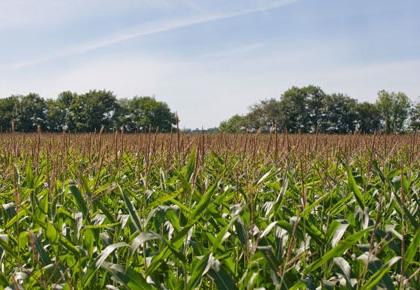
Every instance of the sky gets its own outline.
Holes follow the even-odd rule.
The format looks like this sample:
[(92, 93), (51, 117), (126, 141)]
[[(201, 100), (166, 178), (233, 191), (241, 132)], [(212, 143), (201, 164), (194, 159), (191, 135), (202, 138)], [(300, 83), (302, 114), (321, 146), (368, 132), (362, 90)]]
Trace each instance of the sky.
[(266, 98), (279, 98), (284, 91), (293, 86), (316, 85), (328, 93), (340, 92), (363, 101), (375, 101), (378, 90), (403, 91), (414, 101), (420, 101), (420, 1), (412, 0), (176, 0), (0, 0), (0, 97), (35, 92), (46, 98), (55, 98), (60, 92), (68, 90), (80, 93), (93, 89), (111, 90), (120, 98), (139, 96), (155, 96), (158, 100), (166, 102), (180, 117), (182, 128), (214, 127), (234, 114), (245, 114), (250, 106)]

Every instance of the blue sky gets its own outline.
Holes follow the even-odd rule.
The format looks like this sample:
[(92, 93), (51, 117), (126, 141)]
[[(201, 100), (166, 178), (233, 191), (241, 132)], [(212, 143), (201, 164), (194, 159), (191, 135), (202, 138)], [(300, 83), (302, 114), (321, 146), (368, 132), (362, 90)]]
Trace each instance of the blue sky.
[(52, 98), (65, 89), (83, 93), (90, 89), (106, 89), (114, 91), (118, 97), (131, 97), (135, 95), (153, 95), (169, 104), (171, 108), (179, 113), (182, 127), (212, 127), (233, 114), (246, 112), (249, 106), (264, 98), (277, 97), (287, 88), (311, 84), (319, 85), (327, 92), (342, 92), (359, 99), (373, 101), (380, 89), (405, 92), (413, 100), (420, 101), (420, 1), (416, 0), (252, 0), (6, 0), (0, 0), (0, 97), (38, 91), (43, 97)]

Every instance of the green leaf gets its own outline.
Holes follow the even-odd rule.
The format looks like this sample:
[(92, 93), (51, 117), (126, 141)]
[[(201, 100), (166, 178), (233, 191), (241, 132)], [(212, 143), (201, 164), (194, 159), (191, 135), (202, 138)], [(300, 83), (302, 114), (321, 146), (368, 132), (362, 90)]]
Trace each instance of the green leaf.
[(256, 185), (260, 185), (261, 184), (269, 177), (273, 174), (272, 170), (270, 170), (264, 174), (257, 182)]
[(50, 223), (48, 223), (46, 229), (46, 236), (51, 242), (55, 242), (59, 239), (58, 234), (54, 226)]
[(17, 259), (17, 256), (15, 252), (10, 246), (8, 243), (8, 240), (7, 235), (1, 234), (0, 237), (0, 249), (2, 248), (4, 250), (14, 258)]
[(40, 241), (35, 235), (36, 234), (31, 233), (31, 238), (34, 242), (35, 244), (35, 248), (37, 251), (39, 255), (41, 263), (45, 266), (51, 264), (51, 260), (48, 254), (43, 247)]
[(26, 231), (19, 233), (18, 241), (19, 249), (20, 250), (26, 249), (27, 245), (28, 247), (29, 237), (29, 233)]
[(72, 181), (69, 185), (70, 191), (73, 195), (74, 196), (79, 209), (83, 214), (83, 216), (87, 218), (88, 216), (88, 210), (86, 202), (83, 197), (82, 194), (77, 187), (77, 185), (73, 182)]
[(127, 193), (122, 189), (120, 185), (118, 185), (118, 187), (122, 196), (127, 209), (131, 219), (133, 221), (135, 228), (136, 226), (137, 231), (141, 231), (142, 227), (141, 224), (140, 219)]
[(403, 261), (404, 263), (404, 269), (406, 272), (410, 264), (414, 262), (414, 260), (416, 253), (418, 253), (417, 249), (420, 247), (420, 228), (418, 228), (415, 235), (410, 244), (407, 248), (405, 253)]
[(96, 262), (96, 267), (99, 268), (105, 261), (109, 255), (113, 253), (116, 249), (123, 247), (128, 247), (130, 246), (126, 243), (124, 242), (120, 242), (118, 243), (112, 244), (106, 247), (101, 253), (98, 258)]
[(208, 206), (210, 204), (211, 198), (216, 191), (216, 190), (218, 186), (218, 182), (214, 182), (214, 183), (201, 198), (200, 202), (195, 206), (190, 216), (190, 219), (193, 220), (198, 216), (201, 215)]
[(333, 248), (326, 253), (319, 259), (308, 266), (304, 271), (306, 274), (314, 271), (323, 265), (328, 262), (333, 258), (341, 255), (348, 249), (356, 244), (363, 236), (369, 229), (367, 229), (355, 233), (349, 236), (345, 239), (341, 241)]
[(273, 273), (277, 273), (279, 269), (280, 265), (280, 262), (276, 257), (271, 246), (267, 245), (265, 246), (260, 246), (257, 248), (264, 256), (268, 263), (268, 264), (273, 272)]
[(215, 283), (218, 289), (221, 290), (233, 290), (237, 289), (235, 282), (231, 276), (221, 264), (217, 269), (210, 269), (208, 273)]
[(159, 235), (153, 232), (141, 232), (132, 242), (131, 247), (133, 251), (136, 250), (146, 242), (152, 240), (157, 240), (155, 239), (163, 240), (163, 238)]
[(217, 234), (216, 238), (212, 244), (213, 252), (217, 251), (217, 250), (221, 244), (225, 235), (236, 221), (237, 219), (237, 217), (236, 217), (232, 219), (231, 219), (228, 225), (226, 226)]
[(381, 280), (384, 276), (391, 268), (395, 263), (401, 259), (401, 257), (394, 257), (385, 264), (384, 267), (383, 267), (373, 275), (370, 278), (363, 286), (362, 289), (365, 290), (370, 290), (374, 288)]
[(144, 277), (139, 273), (130, 268), (126, 269), (120, 265), (105, 262), (101, 264), (101, 268), (105, 269), (107, 271), (128, 289), (135, 290), (141, 290), (156, 289), (152, 285), (148, 284)]
[(303, 217), (307, 217), (312, 211), (314, 208), (323, 202), (335, 192), (331, 191), (326, 193), (320, 197), (317, 198), (314, 202), (310, 203), (307, 204), (304, 209), (300, 215)]
[(9, 229), (10, 228), (19, 222), (20, 219), (27, 215), (27, 211), (26, 208), (23, 208), (19, 210), (16, 215), (14, 215), (12, 219), (11, 218), (4, 227), (5, 229)]
[(199, 261), (195, 264), (192, 270), (192, 273), (188, 281), (188, 289), (193, 289), (198, 285), (206, 267), (209, 258), (209, 254), (204, 255), (206, 256), (201, 257)]
[[(403, 211), (406, 217), (410, 222), (415, 229), (419, 228), (418, 227), (418, 219), (417, 219), (412, 215), (410, 211), (401, 199), (399, 195), (397, 194), (394, 195), (394, 196), (397, 202), (393, 203), (397, 206), (396, 210), (397, 209), (401, 215), (403, 215), (402, 213)], [(401, 210), (402, 208), (402, 212)]]
[(238, 218), (236, 223), (235, 224), (236, 234), (237, 234), (240, 241), (243, 246), (245, 246), (247, 243), (248, 239), (248, 235), (246, 230), (245, 229), (244, 224), (240, 218)]
[(365, 208), (365, 205), (363, 196), (355, 180), (350, 167), (347, 169), (348, 179), (348, 184), (354, 195), (360, 207), (363, 209)]
[(305, 282), (301, 280), (300, 280), (292, 286), (289, 290), (300, 290), (307, 289), (307, 286)]

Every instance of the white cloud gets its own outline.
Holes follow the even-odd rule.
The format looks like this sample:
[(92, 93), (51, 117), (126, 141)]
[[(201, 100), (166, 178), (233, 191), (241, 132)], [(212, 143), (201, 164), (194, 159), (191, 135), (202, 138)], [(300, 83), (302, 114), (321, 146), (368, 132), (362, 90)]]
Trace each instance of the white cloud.
[(133, 39), (155, 34), (165, 32), (205, 23), (227, 19), (270, 10), (291, 4), (298, 0), (278, 0), (276, 1), (266, 1), (260, 2), (260, 4), (250, 8), (239, 8), (239, 10), (231, 11), (227, 11), (212, 13), (185, 18), (166, 20), (155, 23), (147, 23), (135, 28), (108, 36), (101, 39), (96, 39), (89, 42), (76, 45), (72, 47), (63, 49), (56, 53), (50, 53), (47, 55), (39, 58), (12, 64), (9, 66), (14, 69), (19, 69), (35, 65), (53, 60), (86, 53), (101, 48), (106, 47)]
[[(153, 22), (146, 22), (139, 26), (84, 43), (76, 44), (67, 49), (61, 49), (59, 53), (48, 53), (44, 56), (8, 66), (0, 65), (0, 96), (7, 96), (13, 93), (22, 94), (34, 91), (45, 97), (54, 97), (63, 90), (82, 92), (92, 89), (111, 89), (120, 97), (130, 97), (136, 95), (153, 95), (169, 104), (172, 109), (178, 111), (181, 117), (181, 127), (206, 127), (217, 126), (219, 122), (236, 113), (245, 113), (249, 106), (264, 98), (279, 97), (282, 92), (294, 85), (301, 86), (311, 84), (319, 85), (327, 92), (342, 92), (363, 100), (374, 100), (379, 89), (405, 91), (412, 99), (420, 95), (420, 86), (417, 79), (420, 74), (420, 61), (397, 61), (382, 63), (360, 64), (347, 58), (353, 56), (354, 43), (337, 40), (324, 42), (307, 43), (267, 42), (249, 40), (246, 44), (231, 43), (216, 51), (214, 47), (204, 54), (173, 57), (164, 57), (160, 54), (146, 54), (140, 51), (131, 54), (121, 51), (117, 53), (109, 50), (99, 53), (94, 50), (137, 38), (190, 26), (266, 11), (289, 4), (295, 1), (214, 0), (209, 1), (175, 0), (123, 0), (113, 5), (127, 5), (137, 3), (155, 9), (176, 10), (178, 4), (193, 10), (186, 14), (177, 14), (169, 19), (165, 16)], [(5, 24), (11, 25), (13, 16), (27, 16), (27, 23), (41, 23), (45, 25), (51, 21), (59, 22), (65, 10), (69, 10), (64, 18), (72, 19), (83, 6), (90, 14), (101, 1), (111, 6), (111, 0), (83, 0), (67, 1), (45, 0), (18, 0), (18, 5), (14, 6), (15, 1), (0, 0), (0, 10), (8, 13), (0, 15), (0, 33)], [(52, 19), (41, 21), (50, 12)], [(57, 11), (51, 8), (57, 2)]]
[[(244, 47), (243, 52), (238, 54), (227, 51), (223, 54), (208, 56), (192, 61), (124, 55), (110, 55), (84, 62), (62, 72), (42, 72), (36, 76), (30, 75), (5, 78), (0, 79), (0, 95), (4, 96), (13, 93), (39, 92), (42, 96), (53, 97), (63, 90), (71, 90), (82, 92), (92, 89), (111, 89), (120, 97), (131, 97), (135, 95), (153, 95), (169, 104), (172, 109), (178, 111), (181, 117), (181, 125), (187, 127), (208, 127), (217, 126), (219, 122), (237, 113), (245, 113), (248, 107), (260, 100), (269, 97), (279, 97), (282, 92), (294, 85), (301, 86), (311, 84), (319, 85), (327, 92), (342, 92), (359, 99), (373, 101), (381, 88), (393, 91), (400, 90), (414, 98), (420, 95), (420, 88), (417, 78), (420, 73), (420, 61), (407, 61), (371, 64), (351, 65), (328, 63), (322, 58), (322, 53), (333, 56), (333, 51), (327, 51), (322, 47), (315, 49), (312, 54), (305, 54), (304, 50), (290, 53), (279, 51), (274, 54), (267, 51), (264, 46), (250, 44)], [(317, 54), (320, 58), (313, 58)]]

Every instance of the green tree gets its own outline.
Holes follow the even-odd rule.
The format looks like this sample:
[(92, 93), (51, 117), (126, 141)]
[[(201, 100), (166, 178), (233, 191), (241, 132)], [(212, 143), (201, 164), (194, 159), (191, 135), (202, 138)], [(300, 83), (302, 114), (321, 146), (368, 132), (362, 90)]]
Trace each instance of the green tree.
[(16, 96), (13, 96), (2, 99), (0, 99), (0, 128), (1, 132), (11, 131), (12, 129), (12, 123), (16, 124), (19, 115), (17, 109), (18, 111), (19, 103), (19, 98)]
[(400, 132), (404, 131), (404, 124), (409, 116), (410, 106), (410, 102), (408, 97), (404, 93), (400, 92), (388, 92), (383, 90), (378, 93), (378, 98), (376, 102), (384, 129), (386, 133), (396, 132)]
[(47, 124), (46, 126), (48, 131), (53, 132), (60, 132), (64, 130), (67, 130), (67, 121), (66, 123), (68, 110), (67, 108), (63, 106), (63, 105), (58, 98), (57, 100), (48, 100), (46, 101), (47, 109)]
[(78, 132), (92, 132), (101, 130), (102, 128), (106, 130), (113, 130), (116, 128), (115, 115), (118, 110), (119, 105), (115, 96), (112, 92), (104, 90), (92, 90), (88, 92), (80, 95), (68, 92), (65, 92), (60, 95), (58, 99), (58, 105), (62, 122), (64, 122), (64, 125), (68, 130)]
[(110, 131), (123, 126), (130, 131), (145, 131), (158, 129), (162, 132), (169, 132), (176, 122), (175, 114), (171, 112), (167, 104), (150, 97), (136, 97), (132, 99), (118, 101), (112, 92), (104, 90), (92, 90), (84, 94), (78, 94), (67, 91), (60, 93), (55, 100), (44, 100), (39, 95), (31, 93), (25, 96), (14, 96), (0, 100), (0, 131), (11, 131), (13, 126), (15, 130), (25, 132), (36, 131), (38, 127), (53, 132), (58, 132), (65, 130), (72, 132), (90, 132), (102, 130)]
[(323, 122), (326, 116), (325, 111), (326, 113), (325, 106), (325, 98), (328, 96), (324, 92), (320, 87), (312, 86), (308, 86), (301, 89), (305, 95), (305, 100), (306, 104), (305, 108), (308, 112), (309, 121), (307, 125), (309, 132), (319, 131), (321, 123)]
[(417, 103), (411, 107), (410, 114), (410, 130), (415, 131), (416, 131), (420, 130), (420, 103)]
[(247, 116), (234, 115), (234, 116), (225, 121), (221, 122), (219, 128), (221, 132), (232, 133), (236, 133), (245, 131), (250, 128), (249, 127), (249, 121), (247, 117)]
[(166, 103), (158, 101), (151, 97), (134, 97), (134, 98), (120, 102), (121, 107), (121, 112), (119, 118), (122, 122), (126, 130), (129, 131), (148, 132), (150, 128), (153, 131), (158, 130), (161, 132), (170, 132), (176, 122), (176, 115), (171, 111)]
[(86, 115), (88, 131), (92, 132), (95, 131), (99, 131), (102, 127), (107, 130), (111, 130), (115, 129), (115, 125), (114, 118), (115, 114), (118, 110), (118, 105), (116, 97), (112, 92), (103, 90), (99, 91), (93, 90), (95, 91), (90, 91), (82, 96), (85, 105), (83, 110)]
[(306, 105), (306, 98), (305, 94), (301, 88), (293, 87), (288, 90), (281, 96), (282, 111), (281, 113), (285, 130), (286, 129), (292, 133), (296, 133), (300, 131), (307, 131), (307, 125), (309, 117), (305, 107)]
[(65, 91), (60, 93), (57, 98), (55, 102), (55, 107), (51, 113), (51, 118), (52, 118), (51, 122), (54, 124), (58, 131), (67, 130), (72, 132), (77, 131), (77, 127), (76, 122), (80, 117), (79, 115), (80, 111), (80, 107), (78, 102), (79, 98), (77, 94), (70, 91)]
[(284, 127), (290, 132), (295, 133), (300, 132), (307, 133), (316, 131), (322, 121), (322, 109), (324, 100), (326, 96), (324, 92), (318, 87), (312, 85), (301, 88), (293, 87), (285, 92), (281, 97), (281, 111)]
[(39, 95), (34, 93), (27, 94), (29, 95), (19, 97), (19, 101), (17, 105), (17, 114), (18, 112), (17, 121), (17, 130), (25, 132), (33, 132), (37, 130), (38, 126), (42, 129), (46, 129), (47, 119), (46, 113), (47, 111), (46, 102)]
[(263, 131), (269, 131), (271, 127), (276, 127), (281, 129), (283, 124), (281, 103), (277, 100), (272, 98), (270, 99), (264, 100), (257, 104), (251, 107), (246, 119), (247, 123), (246, 126), (251, 127), (257, 129), (257, 128)]
[(379, 112), (377, 106), (371, 103), (367, 102), (362, 102), (364, 103), (357, 104), (356, 109), (357, 115), (356, 126), (358, 131), (365, 133), (373, 133), (377, 131), (381, 128), (381, 120)]
[(336, 133), (347, 133), (355, 131), (357, 122), (357, 102), (356, 100), (342, 94), (333, 94), (331, 95), (327, 95), (325, 96), (323, 105), (321, 109), (322, 113), (321, 120), (319, 126), (319, 132)]

